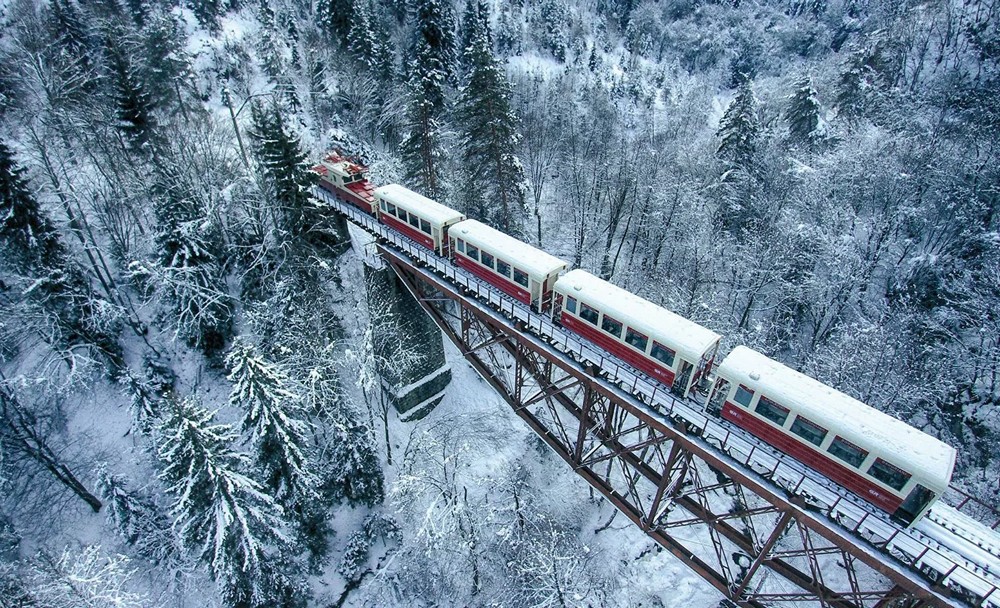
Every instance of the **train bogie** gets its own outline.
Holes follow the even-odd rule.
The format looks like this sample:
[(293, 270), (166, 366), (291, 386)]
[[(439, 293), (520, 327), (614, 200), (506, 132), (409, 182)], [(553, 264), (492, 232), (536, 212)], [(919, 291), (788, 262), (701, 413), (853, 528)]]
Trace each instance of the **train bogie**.
[(711, 369), (722, 336), (580, 269), (564, 274), (556, 283), (555, 289), (557, 306), (553, 316), (565, 327), (582, 335), (637, 369), (646, 373), (682, 396), (686, 396)]
[(378, 203), (378, 213), (379, 221), (440, 255), (448, 257), (450, 253), (448, 234), (449, 227), (465, 219), (463, 214), (397, 184), (390, 184), (376, 189), (374, 193)]
[(906, 424), (820, 382), (784, 366), (746, 347), (737, 346), (719, 366), (709, 401), (709, 409), (825, 476), (906, 525), (919, 519), (948, 486), (955, 461), (955, 450), (942, 442)]
[(558, 276), (568, 265), (562, 260), (470, 218), (456, 224), (450, 229), (451, 249), (455, 263), (525, 304), (532, 306), (536, 310), (545, 310), (549, 308), (553, 286)]

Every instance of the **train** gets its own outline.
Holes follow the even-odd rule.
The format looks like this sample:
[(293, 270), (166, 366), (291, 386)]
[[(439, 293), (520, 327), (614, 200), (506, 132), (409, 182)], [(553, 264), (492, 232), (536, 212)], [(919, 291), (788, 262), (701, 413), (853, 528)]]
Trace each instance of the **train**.
[(666, 387), (679, 398), (692, 400), (709, 413), (733, 424), (830, 479), (907, 528), (919, 521), (948, 488), (956, 461), (956, 450), (938, 439), (745, 346), (736, 346), (721, 362), (717, 362), (722, 335), (580, 269), (569, 270), (565, 261), (395, 183), (375, 188), (369, 181), (366, 166), (333, 152), (313, 168), (322, 188), (488, 283), (606, 351)]

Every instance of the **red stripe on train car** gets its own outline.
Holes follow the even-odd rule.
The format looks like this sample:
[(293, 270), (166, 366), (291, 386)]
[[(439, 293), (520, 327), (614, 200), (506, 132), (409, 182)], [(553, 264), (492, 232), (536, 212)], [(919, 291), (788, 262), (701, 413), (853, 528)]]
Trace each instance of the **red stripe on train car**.
[(433, 239), (424, 233), (415, 229), (408, 224), (400, 221), (396, 218), (385, 213), (379, 213), (379, 220), (383, 223), (402, 233), (433, 251), (435, 250)]
[(366, 201), (360, 198), (353, 193), (347, 190), (338, 187), (325, 180), (321, 179), (319, 185), (339, 199), (354, 205), (364, 211), (370, 214), (374, 214), (375, 210), (375, 203)]
[(579, 319), (563, 311), (561, 317), (561, 322), (564, 326), (585, 337), (627, 363), (656, 379), (668, 387), (672, 387), (675, 376), (674, 372), (655, 363), (643, 355), (636, 352), (587, 322)]
[(470, 259), (458, 254), (453, 257), (457, 265), (469, 271), (525, 304), (530, 304), (530, 294), (519, 286), (490, 271), (484, 267)]
[(751, 433), (781, 451), (793, 457), (827, 477), (866, 501), (891, 514), (900, 506), (903, 500), (868, 480), (858, 473), (849, 469), (818, 451), (805, 445), (738, 406), (726, 401), (722, 411), (722, 417)]

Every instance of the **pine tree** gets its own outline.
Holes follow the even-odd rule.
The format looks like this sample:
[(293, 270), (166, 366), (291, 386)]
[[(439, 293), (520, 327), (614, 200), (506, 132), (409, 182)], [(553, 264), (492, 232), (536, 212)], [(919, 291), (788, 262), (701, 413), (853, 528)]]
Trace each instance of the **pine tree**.
[(113, 79), (119, 128), (133, 147), (141, 149), (152, 141), (156, 127), (156, 123), (152, 98), (145, 85), (137, 62), (134, 57), (135, 42), (130, 40), (123, 28), (108, 28), (105, 37), (105, 49)]
[(141, 33), (145, 71), (141, 80), (149, 89), (154, 105), (162, 107), (174, 103), (182, 112), (186, 112), (184, 100), (181, 94), (182, 83), (192, 76), (189, 57), (185, 49), (186, 43), (184, 31), (175, 15), (168, 13), (158, 13), (149, 17)]
[(128, 488), (125, 478), (119, 475), (111, 474), (103, 465), (97, 472), (97, 490), (105, 501), (107, 515), (108, 519), (127, 543), (135, 547), (139, 554), (155, 563), (160, 563), (175, 556), (178, 549), (174, 543), (169, 521), (152, 500)]
[(317, 6), (316, 13), (322, 27), (332, 35), (334, 40), (346, 47), (357, 0), (320, 0)]
[(736, 96), (727, 108), (720, 122), (719, 128), (716, 134), (721, 140), (717, 153), (719, 158), (731, 165), (752, 172), (756, 166), (757, 148), (761, 129), (757, 112), (757, 102), (750, 82), (746, 81), (738, 88)]
[(566, 33), (567, 25), (567, 9), (562, 0), (542, 0), (539, 9), (538, 21), (539, 37), (542, 47), (549, 51), (555, 59), (561, 62), (565, 62), (567, 45)]
[(471, 67), (467, 62), (469, 56), (469, 52), (474, 42), (482, 34), (481, 29), (481, 24), (489, 22), (489, 8), (485, 3), (478, 0), (466, 0), (462, 20), (462, 27), (459, 48), (461, 63), (466, 71)]
[(820, 106), (817, 97), (817, 93), (809, 80), (805, 79), (799, 83), (797, 90), (790, 98), (790, 103), (785, 115), (789, 125), (790, 136), (801, 143), (812, 145), (818, 136)]
[(4, 257), (11, 262), (17, 271), (24, 273), (43, 268), (50, 268), (60, 263), (65, 252), (60, 242), (54, 226), (29, 190), (23, 175), (24, 171), (16, 162), (10, 148), (0, 139), (0, 240), (5, 246), (7, 253)]
[(471, 69), (460, 95), (456, 115), (461, 125), (462, 158), (465, 172), (462, 194), (465, 212), (510, 234), (521, 234), (526, 213), (525, 202), (526, 183), (523, 168), (516, 152), (520, 137), (518, 120), (511, 107), (511, 88), (491, 49), (488, 23), (481, 13), (479, 32), (466, 54)]
[(358, 0), (347, 38), (347, 46), (349, 51), (377, 78), (384, 82), (391, 81), (393, 73), (393, 60), (391, 51), (387, 44), (388, 34), (369, 1)]
[[(414, 82), (414, 76), (424, 77), (429, 74), (434, 74), (435, 78), (443, 78), (443, 84), (455, 84), (457, 76), (457, 61), (455, 33), (455, 17), (450, 7), (450, 3), (439, 0), (413, 0), (411, 17), (413, 22), (414, 36), (409, 48), (409, 56), (412, 60), (412, 67), (416, 72), (410, 74), (410, 80)], [(435, 99), (435, 110), (444, 109), (443, 97), (438, 103)]]
[(221, 25), (220, 18), (224, 11), (222, 6), (219, 0), (186, 0), (186, 4), (195, 16), (200, 25), (208, 30), (210, 34), (215, 34), (219, 33)]
[(175, 499), (171, 511), (178, 535), (184, 545), (207, 563), (214, 578), (222, 584), (224, 600), (231, 606), (281, 606), (293, 604), (296, 589), (277, 566), (281, 551), (289, 541), (283, 531), (287, 527), (281, 509), (261, 486), (241, 472), (248, 465), (246, 456), (233, 450), (231, 444), (237, 437), (229, 425), (215, 423), (214, 414), (190, 400), (182, 400), (172, 404), (158, 429), (157, 453), (162, 469), (159, 476)]
[[(149, 272), (158, 278), (167, 300), (172, 304), (178, 335), (209, 354), (215, 353), (223, 347), (231, 332), (232, 312), (231, 303), (223, 279), (218, 248), (219, 238), (213, 223), (207, 220), (205, 210), (194, 193), (187, 192), (170, 156), (165, 154), (157, 165), (158, 174), (151, 190), (157, 222), (156, 241), (158, 246), (156, 270)], [(136, 264), (132, 271), (142, 272), (147, 270)]]
[(317, 481), (311, 470), (309, 423), (305, 422), (300, 398), (289, 389), (290, 380), (280, 366), (265, 359), (253, 344), (238, 339), (225, 361), (230, 371), (228, 379), (233, 385), (229, 399), (231, 405), (243, 411), (242, 432), (249, 437), (256, 451), (256, 462), (262, 471), (266, 487), (284, 505), (302, 504), (315, 498)]
[(264, 106), (255, 104), (252, 108), (253, 128), (251, 135), (255, 143), (255, 152), (278, 217), (279, 241), (286, 244), (300, 246), (304, 244), (314, 247), (336, 248), (346, 241), (346, 236), (335, 221), (322, 211), (311, 198), (310, 190), (316, 179), (316, 175), (309, 171), (305, 155), (301, 150), (298, 138), (287, 129), (280, 107), (275, 104)]

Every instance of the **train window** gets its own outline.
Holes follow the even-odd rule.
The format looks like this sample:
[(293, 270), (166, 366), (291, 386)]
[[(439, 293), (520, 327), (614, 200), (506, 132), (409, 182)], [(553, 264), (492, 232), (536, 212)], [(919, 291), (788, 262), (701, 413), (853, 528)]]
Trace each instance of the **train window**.
[(526, 288), (529, 286), (528, 275), (524, 272), (514, 267), (513, 272), (513, 278), (515, 282), (522, 286)]
[(494, 256), (484, 251), (481, 254), (481, 263), (486, 266), (492, 269), (494, 266)]
[(411, 213), (409, 216), (409, 224), (415, 228), (419, 230), (420, 228), (420, 218), (415, 215)]
[(456, 241), (457, 245), (457, 250), (462, 253), (465, 253), (465, 243), (463, 240), (459, 239)]
[(639, 350), (645, 352), (648, 342), (648, 337), (641, 333), (640, 333), (629, 327), (626, 331), (625, 342)]
[(879, 458), (878, 457), (868, 470), (869, 475), (898, 491), (902, 489), (909, 479), (911, 475), (891, 464)]
[(623, 324), (605, 314), (601, 324), (603, 330), (619, 339), (621, 339)]
[(675, 352), (672, 350), (667, 348), (655, 341), (653, 341), (653, 345), (650, 352), (651, 357), (659, 361), (669, 368), (673, 368)]
[(779, 426), (783, 426), (788, 417), (789, 411), (788, 409), (762, 396), (761, 396), (755, 411), (763, 417), (773, 422)]
[(497, 258), (496, 263), (496, 271), (501, 275), (509, 279), (511, 276), (511, 268), (509, 264)]
[(387, 210), (389, 214), (394, 215), (394, 217), (397, 213), (397, 209), (394, 205), (390, 203), (386, 203), (388, 208)]
[(591, 307), (586, 304), (581, 302), (580, 311), (579, 316), (585, 320), (596, 326), (598, 324), (598, 320), (599, 312), (595, 309)]
[(387, 203), (383, 200), (381, 200), (380, 203), (381, 208), (383, 212), (387, 212), (388, 210)]
[(821, 445), (827, 434), (827, 430), (798, 415), (789, 429), (796, 435), (817, 446)]
[(577, 299), (567, 296), (566, 300), (565, 309), (572, 313), (576, 315), (577, 309)]
[(859, 467), (868, 456), (868, 452), (839, 437), (835, 437), (828, 450), (829, 453), (833, 455), (856, 468)]
[(742, 385), (740, 385), (737, 389), (734, 400), (745, 407), (749, 407), (751, 402), (753, 398), (753, 392)]
[(431, 234), (431, 227), (430, 223), (426, 220), (421, 219), (420, 222), (420, 230), (428, 234)]
[(477, 261), (479, 260), (479, 250), (474, 246), (468, 243), (466, 254), (471, 258)]

